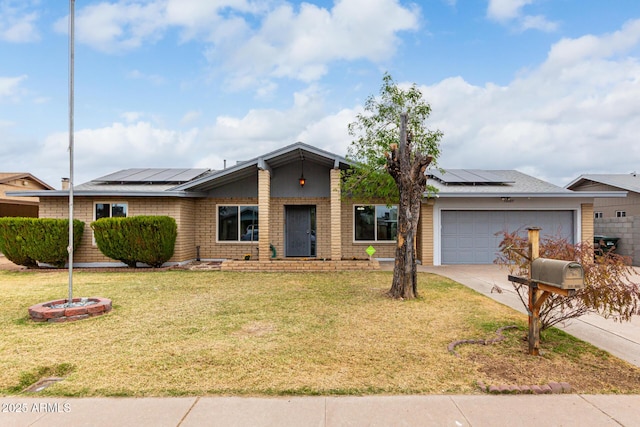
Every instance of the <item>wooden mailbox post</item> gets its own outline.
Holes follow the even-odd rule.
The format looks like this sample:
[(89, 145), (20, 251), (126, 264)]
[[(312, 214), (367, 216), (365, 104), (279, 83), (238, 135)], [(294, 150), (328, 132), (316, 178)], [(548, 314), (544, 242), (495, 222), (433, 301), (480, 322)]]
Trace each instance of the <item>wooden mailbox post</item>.
[(583, 272), (582, 267), (579, 263), (567, 261), (539, 258), (539, 228), (528, 228), (528, 234), (530, 261), (528, 278), (509, 275), (508, 279), (512, 282), (523, 284), (529, 287), (528, 311), (529, 317), (529, 331), (528, 335), (529, 355), (539, 355), (540, 335), (540, 309), (545, 300), (553, 293), (567, 297), (575, 295), (576, 290), (584, 287)]

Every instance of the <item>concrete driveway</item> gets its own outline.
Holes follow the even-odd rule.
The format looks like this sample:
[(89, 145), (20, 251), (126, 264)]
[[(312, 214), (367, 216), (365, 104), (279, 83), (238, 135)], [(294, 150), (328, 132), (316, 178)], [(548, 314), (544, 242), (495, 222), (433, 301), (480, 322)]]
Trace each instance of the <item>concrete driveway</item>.
[[(562, 325), (558, 325), (559, 328), (576, 337), (592, 344), (630, 363), (640, 367), (640, 317), (636, 316), (629, 322), (619, 322), (596, 315), (586, 315)], [(469, 287), (484, 295), (526, 314), (524, 307), (511, 283), (507, 280), (508, 272), (496, 265), (448, 265), (446, 266), (419, 266), (419, 270), (444, 276)], [(640, 284), (640, 268), (634, 267), (635, 274), (631, 279)], [(498, 287), (502, 292), (497, 292)]]

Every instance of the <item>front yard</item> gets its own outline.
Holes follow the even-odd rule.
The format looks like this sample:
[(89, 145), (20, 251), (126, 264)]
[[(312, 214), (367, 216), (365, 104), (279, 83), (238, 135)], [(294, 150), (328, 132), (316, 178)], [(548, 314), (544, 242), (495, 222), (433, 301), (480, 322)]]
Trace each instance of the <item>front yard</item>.
[[(41, 324), (28, 320), (27, 309), (30, 305), (67, 296), (67, 272), (22, 272), (0, 271), (0, 325), (0, 395), (14, 395), (40, 377), (60, 375), (66, 378), (39, 393), (46, 396), (298, 395), (321, 394), (425, 394), (480, 393), (477, 383), (515, 385), (566, 382), (578, 393), (640, 393), (640, 370), (555, 329), (543, 334), (542, 357), (526, 355), (526, 317), (447, 279), (420, 272), (420, 300), (400, 302), (383, 297), (391, 282), (391, 272), (299, 273), (243, 273), (178, 271), (102, 273), (77, 271), (74, 275), (74, 296), (102, 296), (113, 300), (113, 311), (105, 316), (64, 324)], [(505, 331), (506, 340), (489, 346), (467, 344), (456, 347), (460, 358), (449, 353), (446, 346), (459, 339), (492, 339), (497, 329), (510, 324), (519, 328)]]

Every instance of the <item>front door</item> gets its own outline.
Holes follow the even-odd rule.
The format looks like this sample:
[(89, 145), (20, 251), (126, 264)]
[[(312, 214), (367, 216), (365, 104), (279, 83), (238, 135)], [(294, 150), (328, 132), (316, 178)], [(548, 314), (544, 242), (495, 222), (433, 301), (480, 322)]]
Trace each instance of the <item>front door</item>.
[(288, 257), (312, 257), (316, 256), (315, 234), (315, 206), (302, 205), (302, 206), (295, 205), (285, 206), (285, 255)]

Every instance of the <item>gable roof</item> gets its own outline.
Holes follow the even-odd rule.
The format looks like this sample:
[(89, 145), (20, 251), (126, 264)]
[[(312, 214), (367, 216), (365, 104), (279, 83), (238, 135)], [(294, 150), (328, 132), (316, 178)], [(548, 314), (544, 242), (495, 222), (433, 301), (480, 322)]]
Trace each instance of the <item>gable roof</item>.
[[(249, 160), (238, 163), (234, 166), (217, 171), (206, 169), (162, 169), (152, 168), (126, 169), (94, 179), (86, 183), (74, 186), (74, 195), (80, 196), (151, 197), (206, 197), (205, 191), (254, 174), (257, 169), (271, 169), (302, 158), (323, 165), (334, 168), (347, 169), (351, 163), (343, 157), (300, 142), (288, 146)], [(69, 195), (69, 190), (55, 190), (53, 191), (20, 191), (11, 193), (15, 196), (59, 197)]]
[(25, 179), (34, 181), (46, 189), (50, 190), (54, 190), (54, 188), (29, 173), (19, 172), (0, 172), (0, 184), (5, 184), (15, 180)]
[(270, 170), (281, 165), (302, 159), (312, 161), (319, 164), (334, 168), (347, 169), (352, 163), (343, 157), (301, 142), (296, 143), (249, 160), (241, 162), (233, 166), (210, 174), (181, 185), (176, 186), (171, 190), (178, 191), (205, 191), (227, 183), (253, 174), (256, 170), (261, 169)]
[(438, 197), (527, 197), (531, 198), (548, 197), (626, 197), (626, 192), (578, 192), (563, 188), (515, 170), (484, 170), (450, 169), (443, 172), (432, 170), (427, 170), (428, 184), (436, 188)]
[(629, 191), (640, 193), (640, 176), (634, 173), (630, 174), (583, 174), (565, 186), (565, 188), (572, 189), (577, 187), (589, 181), (607, 185)]

